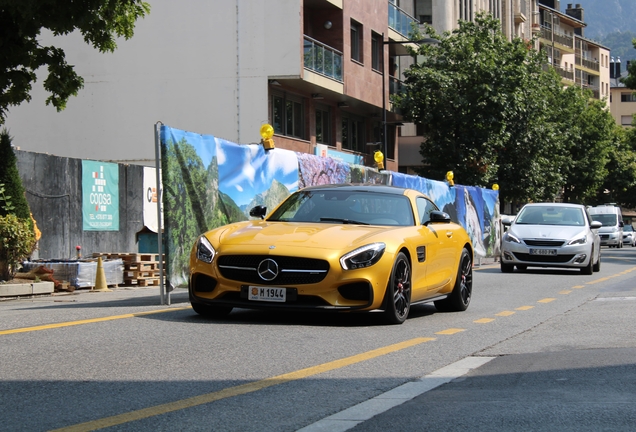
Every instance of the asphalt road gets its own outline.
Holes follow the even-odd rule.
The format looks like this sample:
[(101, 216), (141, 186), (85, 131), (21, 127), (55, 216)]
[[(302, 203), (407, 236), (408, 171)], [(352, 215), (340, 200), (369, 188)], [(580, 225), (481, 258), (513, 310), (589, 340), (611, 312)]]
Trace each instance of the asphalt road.
[(205, 320), (188, 308), (186, 292), (173, 293), (171, 306), (160, 306), (157, 288), (133, 289), (119, 288), (108, 293), (81, 292), (77, 294), (0, 302), (0, 431), (81, 430), (204, 431), (389, 430), (636, 430), (636, 248), (604, 249), (601, 272), (588, 277), (574, 271), (542, 269), (503, 275), (496, 266), (483, 265), (475, 273), (473, 302), (464, 313), (438, 313), (432, 305), (413, 307), (410, 318), (401, 326), (384, 326), (376, 315), (326, 315), (276, 314), (238, 309), (223, 321)]

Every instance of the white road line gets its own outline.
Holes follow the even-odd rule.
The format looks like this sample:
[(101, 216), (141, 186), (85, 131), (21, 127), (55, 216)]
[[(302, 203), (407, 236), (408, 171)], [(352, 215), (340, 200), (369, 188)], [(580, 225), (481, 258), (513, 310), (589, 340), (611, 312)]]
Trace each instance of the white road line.
[(318, 421), (299, 430), (296, 432), (344, 432), (367, 420), (392, 408), (402, 404), (424, 393), (451, 381), (491, 361), (494, 357), (467, 357), (454, 363), (439, 369), (415, 381), (409, 382), (366, 401)]

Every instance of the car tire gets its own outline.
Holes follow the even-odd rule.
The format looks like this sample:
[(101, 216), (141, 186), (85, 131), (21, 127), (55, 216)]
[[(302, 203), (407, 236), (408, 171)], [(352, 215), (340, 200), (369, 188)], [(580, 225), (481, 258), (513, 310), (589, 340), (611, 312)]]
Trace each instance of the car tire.
[(410, 310), (411, 294), (411, 266), (409, 260), (402, 251), (396, 257), (386, 291), (385, 298), (385, 305), (384, 318), (390, 324), (402, 324), (407, 318)]
[(599, 252), (598, 260), (593, 266), (593, 272), (599, 272), (601, 267), (601, 256)]
[(230, 306), (211, 305), (207, 305), (199, 303), (191, 303), (193, 310), (198, 314), (205, 317), (214, 318), (218, 318), (226, 316), (234, 309)]
[(433, 302), (439, 311), (465, 311), (469, 306), (472, 296), (473, 266), (470, 254), (467, 249), (463, 249), (460, 257), (455, 284), (453, 290), (446, 299)]
[(581, 273), (585, 274), (586, 275), (592, 275), (594, 270), (593, 269), (593, 264), (594, 250), (592, 250), (592, 251), (588, 265), (580, 269)]
[(500, 263), (501, 272), (504, 273), (512, 273), (514, 270), (514, 265), (510, 264), (507, 264), (502, 261)]

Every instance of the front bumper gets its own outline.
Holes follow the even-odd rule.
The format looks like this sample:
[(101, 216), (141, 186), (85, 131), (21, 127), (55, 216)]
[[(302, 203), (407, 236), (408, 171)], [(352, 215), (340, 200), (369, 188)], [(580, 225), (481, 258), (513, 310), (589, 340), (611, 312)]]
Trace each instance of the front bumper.
[[(502, 245), (501, 259), (504, 264), (521, 265), (531, 267), (553, 267), (576, 268), (585, 268), (589, 263), (591, 258), (591, 245), (587, 244), (583, 245), (576, 245), (557, 247), (530, 247), (524, 244), (505, 242)], [(557, 251), (556, 255), (543, 255), (531, 254), (531, 250), (549, 250), (552, 249)]]
[(614, 246), (619, 245), (622, 241), (621, 233), (617, 232), (615, 233), (601, 233), (599, 236), (601, 241), (601, 245), (604, 246)]

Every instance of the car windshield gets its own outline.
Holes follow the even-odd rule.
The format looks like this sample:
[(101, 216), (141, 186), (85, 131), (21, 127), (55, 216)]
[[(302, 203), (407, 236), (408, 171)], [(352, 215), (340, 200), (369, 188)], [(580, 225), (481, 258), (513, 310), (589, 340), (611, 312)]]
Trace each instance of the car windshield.
[(402, 195), (363, 191), (339, 190), (311, 190), (309, 191), (299, 191), (291, 195), (267, 220), (272, 221), (311, 222), (397, 226), (414, 226), (414, 217), (409, 198)]
[(633, 226), (631, 225), (626, 225), (623, 227), (623, 231), (626, 232), (633, 232), (634, 230)]
[(615, 214), (592, 214), (591, 216), (594, 221), (602, 222), (602, 226), (616, 226), (617, 224), (617, 215)]
[(585, 217), (582, 209), (573, 207), (549, 206), (531, 206), (523, 209), (518, 216), (515, 222), (516, 224), (539, 225), (554, 225), (577, 226), (581, 226), (585, 225)]

